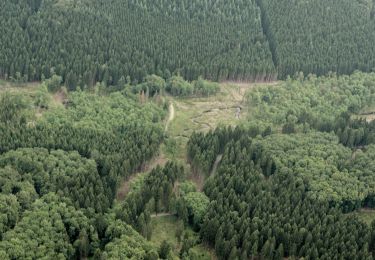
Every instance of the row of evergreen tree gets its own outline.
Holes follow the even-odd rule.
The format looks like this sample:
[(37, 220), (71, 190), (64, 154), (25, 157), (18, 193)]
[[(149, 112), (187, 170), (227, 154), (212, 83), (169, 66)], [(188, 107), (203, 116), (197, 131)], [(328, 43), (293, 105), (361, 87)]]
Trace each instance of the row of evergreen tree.
[(298, 2), (289, 0), (274, 1), (270, 0), (257, 0), (262, 12), (263, 28), (267, 36), (279, 78), (284, 78), (301, 70), (304, 74), (314, 73), (322, 76), (330, 71), (342, 74), (351, 74), (354, 70), (371, 71), (375, 68), (375, 48), (373, 43), (375, 39), (375, 30), (373, 1), (361, 1), (339, 0), (329, 1), (319, 0)]
[[(64, 82), (71, 87), (80, 86), (93, 86), (98, 80), (108, 85), (117, 85), (122, 77), (130, 76), (133, 81), (141, 81), (146, 75), (155, 74), (167, 78), (174, 74), (179, 74), (189, 80), (194, 80), (201, 76), (215, 81), (232, 80), (269, 80), (286, 77), (300, 71), (322, 75), (330, 71), (347, 74), (355, 70), (370, 71), (375, 67), (375, 62), (373, 9), (371, 1), (364, 2), (335, 0), (328, 3), (321, 0), (299, 3), (288, 0), (278, 1), (261, 0), (245, 1), (180, 1), (176, 3), (169, 1), (131, 0), (124, 1), (113, 0), (109, 3), (99, 0), (91, 1), (89, 5), (84, 1), (24, 0), (16, 1), (6, 0), (1, 3), (1, 16), (0, 77), (17, 81), (33, 81), (51, 77), (51, 67), (63, 78)], [(290, 15), (284, 16), (287, 11)]]
[(33, 1), (21, 0), (16, 2), (8, 0), (1, 3), (1, 38), (0, 77), (19, 81), (33, 81), (51, 77), (51, 67), (70, 86), (92, 86), (98, 81), (116, 85), (122, 76), (130, 76), (133, 81), (141, 81), (146, 75), (155, 74), (168, 79), (173, 73), (178, 73), (188, 80), (195, 80), (200, 76), (213, 80), (266, 80), (274, 77), (275, 71), (267, 41), (261, 29), (260, 13), (255, 3), (251, 1), (209, 1), (205, 4), (195, 1), (187, 1), (176, 4), (169, 1), (124, 1), (114, 0), (109, 3), (97, 0), (88, 3), (84, 1), (73, 1), (57, 2), (53, 0)]

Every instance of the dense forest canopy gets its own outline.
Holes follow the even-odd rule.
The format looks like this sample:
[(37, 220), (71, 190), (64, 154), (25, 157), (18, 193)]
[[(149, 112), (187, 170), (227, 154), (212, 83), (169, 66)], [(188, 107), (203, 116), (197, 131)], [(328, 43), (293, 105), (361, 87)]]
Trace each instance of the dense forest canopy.
[[(357, 158), (350, 162), (350, 150), (336, 144), (338, 140), (333, 134), (311, 133), (312, 134), (272, 135), (265, 138), (252, 138), (252, 133), (242, 129), (223, 128), (205, 135), (196, 136), (190, 144), (199, 148), (189, 154), (196, 163), (206, 154), (216, 156), (220, 153), (224, 154), (216, 174), (209, 177), (205, 185), (204, 191), (211, 201), (203, 222), (201, 232), (202, 237), (214, 247), (219, 258), (230, 259), (237, 257), (244, 259), (254, 256), (261, 256), (267, 259), (281, 259), (285, 256), (308, 257), (314, 259), (331, 259), (338, 256), (361, 259), (370, 259), (369, 244), (371, 230), (356, 218), (349, 218), (342, 213), (366, 204), (373, 195), (371, 188), (367, 186), (370, 182), (368, 173), (363, 172), (363, 164), (357, 163)], [(212, 145), (199, 150), (200, 143), (209, 143), (208, 139), (221, 141)], [(363, 191), (367, 192), (368, 197), (364, 197)], [(347, 169), (342, 169), (347, 163), (349, 164)], [(344, 243), (351, 245), (349, 250)], [(367, 206), (374, 206), (370, 202)], [(368, 154), (372, 153), (369, 147)]]
[(108, 84), (122, 84), (128, 75), (132, 81), (141, 81), (146, 75), (153, 74), (168, 78), (173, 74), (179, 74), (192, 81), (200, 76), (207, 79), (220, 80), (242, 80), (249, 81), (282, 78), (300, 71), (321, 75), (331, 71), (341, 73), (350, 73), (357, 69), (370, 72), (375, 66), (374, 2), (370, 1), (293, 1), (289, 0), (277, 1), (262, 0), (240, 1), (201, 1), (197, 0), (189, 1), (113, 0), (109, 1), (97, 0), (90, 1), (82, 0), (73, 1), (69, 0), (6, 0), (1, 3), (0, 14), (1, 36), (0, 76), (18, 81), (32, 81), (48, 78), (54, 73), (60, 75), (70, 88), (92, 86), (98, 81)]
[[(205, 259), (207, 255), (221, 259), (372, 259), (375, 255), (375, 150), (375, 0), (178, 0), (1, 0), (0, 9), (0, 259)], [(250, 83), (231, 85), (233, 81), (264, 82), (259, 85)], [(371, 215), (367, 222), (358, 216), (364, 211)], [(224, 114), (222, 123), (210, 119)]]
[[(290, 175), (281, 173), (273, 175), (269, 178), (264, 178), (265, 172), (248, 155), (251, 142), (243, 140), (229, 143), (224, 154), (223, 160), (217, 174), (211, 180), (206, 183), (205, 192), (211, 200), (211, 203), (202, 228), (202, 234), (205, 239), (214, 245), (218, 256), (223, 259), (238, 257), (245, 259), (251, 256), (261, 256), (267, 259), (281, 259), (285, 256), (292, 256), (316, 259), (331, 259), (337, 257), (366, 259), (370, 257), (367, 244), (370, 236), (369, 228), (357, 219), (344, 217), (337, 209), (330, 209), (327, 204), (312, 200), (305, 194), (308, 189), (308, 184), (303, 178), (295, 178)], [(350, 244), (350, 250), (345, 244)], [(341, 234), (336, 237), (332, 234)]]
[[(344, 147), (338, 143), (338, 138), (329, 134), (320, 134), (312, 133), (310, 134), (297, 134), (291, 137), (287, 135), (273, 135), (263, 140), (255, 140), (253, 146), (261, 151), (266, 151), (267, 155), (273, 159), (275, 166), (275, 172), (286, 172), (301, 175), (304, 179), (309, 181), (309, 189), (308, 196), (320, 200), (328, 201), (332, 204), (337, 203), (344, 207), (344, 210), (349, 211), (362, 206), (370, 206), (374, 204), (372, 200), (375, 194), (373, 189), (375, 180), (373, 175), (368, 175), (368, 167), (362, 168), (358, 163), (362, 160), (358, 157), (352, 158), (352, 153), (350, 149)], [(373, 157), (373, 148), (362, 153), (361, 157)]]
[(76, 209), (57, 195), (53, 193), (48, 193), (40, 199), (38, 199), (32, 204), (30, 209), (26, 211), (22, 214), (22, 218), (13, 229), (3, 234), (3, 238), (0, 242), (0, 254), (2, 259), (35, 259), (46, 258), (69, 259), (79, 258), (93, 253), (94, 249), (98, 247), (99, 243), (97, 234), (95, 228), (91, 225), (89, 220), (81, 211)]
[[(42, 196), (50, 192), (55, 192), (60, 195), (70, 198), (78, 208), (91, 208), (96, 211), (101, 212), (109, 207), (109, 201), (104, 195), (104, 188), (97, 171), (95, 161), (84, 159), (76, 152), (66, 152), (59, 150), (50, 152), (46, 149), (42, 148), (25, 148), (6, 153), (1, 156), (0, 163), (2, 167), (10, 166), (19, 172), (20, 176), (17, 182), (21, 182), (27, 181), (32, 183), (38, 195)], [(16, 184), (12, 190), (12, 194), (19, 189)], [(22, 191), (20, 189), (17, 193)]]
[(298, 1), (284, 0), (279, 1), (267, 0), (258, 0), (263, 14), (263, 27), (266, 34), (270, 36), (268, 39), (273, 53), (279, 77), (283, 78), (298, 71), (302, 71), (307, 74), (312, 73), (323, 75), (330, 71), (346, 74), (350, 73), (357, 69), (364, 71), (371, 71), (375, 66), (375, 47), (373, 43), (375, 39), (374, 0), (329, 0)]
[(1, 11), (2, 43), (0, 69), (1, 76), (18, 80), (39, 80), (43, 77), (47, 78), (51, 77), (51, 69), (62, 77), (70, 88), (87, 85), (91, 86), (97, 81), (103, 81), (107, 84), (118, 84), (122, 77), (130, 76), (132, 80), (142, 80), (146, 75), (154, 73), (167, 78), (173, 73), (178, 73), (191, 80), (202, 76), (209, 79), (222, 80), (228, 79), (248, 80), (272, 78), (275, 72), (267, 42), (261, 27), (260, 11), (254, 1), (179, 1), (175, 3), (168, 1), (127, 1), (113, 0), (109, 2), (100, 0), (88, 1), (59, 1), (53, 0), (31, 1), (16, 1), (7, 0), (2, 2)]

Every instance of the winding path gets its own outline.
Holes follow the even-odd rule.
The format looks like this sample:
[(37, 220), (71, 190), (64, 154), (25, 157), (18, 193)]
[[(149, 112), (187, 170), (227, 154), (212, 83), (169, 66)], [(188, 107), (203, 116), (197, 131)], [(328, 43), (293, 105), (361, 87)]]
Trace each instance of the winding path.
[(170, 103), (169, 108), (169, 116), (167, 122), (165, 126), (165, 134), (168, 130), (168, 128), (171, 121), (173, 121), (173, 120), (175, 117), (175, 111), (173, 103)]
[[(126, 196), (129, 191), (130, 187), (130, 183), (140, 174), (151, 171), (154, 168), (158, 165), (164, 165), (166, 161), (166, 159), (164, 155), (159, 150), (159, 155), (156, 155), (156, 157), (147, 162), (145, 162), (143, 166), (141, 171), (135, 173), (130, 175), (128, 178), (123, 180), (117, 191), (117, 193), (116, 197), (118, 201), (122, 201)], [(169, 116), (165, 126), (165, 134), (168, 130), (168, 127), (171, 122), (175, 117), (175, 111), (173, 103), (171, 102), (169, 106)]]
[(211, 175), (212, 176), (216, 173), (217, 169), (218, 166), (222, 159), (223, 155), (221, 154), (219, 154), (216, 159), (214, 163), (212, 168)]
[[(171, 127), (171, 123), (176, 117), (175, 105), (177, 105), (181, 115), (188, 113), (189, 117), (184, 121), (182, 121), (182, 115), (178, 122), (180, 128), (182, 127), (183, 131), (179, 133), (171, 133), (171, 135), (176, 134), (171, 138), (183, 138), (183, 141), (179, 141), (179, 145), (186, 146), (186, 140), (189, 140), (190, 133), (186, 132), (197, 130), (200, 131), (213, 129), (223, 118), (220, 116), (225, 116), (227, 121), (233, 119), (233, 124), (237, 124), (237, 120), (234, 120), (231, 109), (234, 109), (244, 102), (246, 91), (253, 86), (250, 84), (243, 84), (236, 87), (225, 85), (222, 87), (223, 99), (219, 99), (216, 97), (193, 99), (188, 103), (185, 104), (176, 99), (170, 99), (168, 109), (169, 113), (168, 117), (165, 121), (164, 133), (167, 134)], [(130, 175), (128, 178), (123, 180), (118, 188), (116, 197), (118, 201), (122, 201), (128, 193), (130, 188), (130, 184), (139, 174), (150, 171), (158, 165), (164, 166), (168, 159), (160, 148), (159, 154), (149, 161), (144, 163), (140, 171)], [(192, 177), (192, 181), (197, 184), (198, 190), (202, 190), (204, 179), (202, 176)], [(220, 154), (216, 159), (212, 169), (211, 174), (214, 175), (221, 160)], [(214, 114), (220, 111), (224, 113)], [(187, 148), (183, 147), (180, 149), (183, 150)], [(213, 115), (209, 113), (214, 112)]]

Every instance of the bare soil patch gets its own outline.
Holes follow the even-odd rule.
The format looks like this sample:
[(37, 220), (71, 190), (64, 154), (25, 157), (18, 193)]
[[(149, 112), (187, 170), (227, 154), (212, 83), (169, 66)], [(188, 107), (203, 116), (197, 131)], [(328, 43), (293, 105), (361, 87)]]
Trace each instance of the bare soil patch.
[(67, 98), (66, 94), (62, 91), (61, 90), (57, 92), (53, 95), (53, 99), (55, 103), (60, 104), (62, 105), (67, 99)]
[(122, 201), (126, 196), (129, 192), (130, 188), (130, 185), (134, 179), (138, 177), (141, 174), (146, 173), (150, 171), (158, 165), (163, 166), (165, 165), (168, 160), (165, 158), (164, 154), (160, 153), (159, 154), (159, 155), (154, 158), (150, 161), (145, 163), (141, 166), (139, 171), (126, 178), (122, 181), (120, 186), (117, 191), (116, 198), (118, 201)]

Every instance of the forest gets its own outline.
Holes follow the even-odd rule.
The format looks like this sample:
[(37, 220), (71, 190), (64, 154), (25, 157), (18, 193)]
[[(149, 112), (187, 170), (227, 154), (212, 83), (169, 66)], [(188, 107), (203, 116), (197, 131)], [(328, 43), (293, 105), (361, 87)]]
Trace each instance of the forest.
[[(194, 171), (207, 176), (204, 192), (211, 201), (201, 224), (201, 237), (213, 246), (219, 259), (248, 259), (260, 256), (265, 259), (282, 259), (286, 256), (290, 257), (316, 259), (372, 259), (374, 252), (374, 221), (371, 228), (349, 213), (362, 208), (374, 208), (373, 156), (374, 148), (373, 123), (357, 117), (362, 111), (372, 107), (375, 101), (374, 74), (355, 73), (349, 76), (304, 77), (300, 75), (294, 79), (290, 78), (280, 86), (261, 87), (249, 92), (247, 100), (251, 105), (250, 120), (242, 126), (218, 128), (208, 133), (194, 133), (188, 144), (188, 156)], [(212, 175), (211, 170), (216, 159), (220, 154), (222, 158), (216, 173)]]
[(0, 259), (142, 259), (146, 260), (251, 259), (375, 259), (375, 41), (375, 0), (310, 0), (225, 0), (2, 0), (0, 4)]
[(1, 39), (0, 76), (11, 79), (30, 81), (51, 77), (51, 68), (64, 79), (69, 88), (86, 85), (90, 87), (99, 81), (108, 84), (121, 84), (128, 75), (132, 81), (141, 81), (147, 75), (156, 74), (168, 79), (172, 74), (180, 73), (185, 79), (194, 80), (201, 76), (207, 79), (222, 80), (228, 79), (235, 80), (262, 80), (274, 77), (275, 71), (267, 41), (261, 29), (260, 11), (254, 1), (184, 1), (173, 2), (169, 1), (132, 1), (111, 0), (110, 2), (101, 0), (88, 1), (82, 0), (75, 1), (63, 0), (23, 0), (19, 1), (5, 0), (0, 5)]
[(54, 74), (60, 75), (70, 90), (85, 86), (92, 87), (97, 81), (109, 85), (124, 85), (128, 79), (134, 83), (142, 81), (147, 75), (155, 74), (167, 79), (174, 75), (180, 75), (189, 80), (195, 80), (199, 77), (217, 81), (266, 81), (282, 79), (301, 71), (321, 75), (331, 72), (346, 74), (359, 70), (370, 72), (375, 66), (374, 4), (371, 0), (353, 1), (293, 1), (289, 0), (277, 1), (262, 0), (238, 1), (174, 1), (128, 0), (94, 1), (78, 0), (3, 0), (0, 6), (0, 41), (0, 77), (18, 82), (48, 79)]
[(306, 1), (297, 1), (283, 0), (279, 1), (265, 0), (258, 0), (259, 5), (263, 12), (263, 29), (268, 37), (279, 77), (284, 78), (297, 72), (312, 73), (323, 75), (330, 71), (345, 74), (351, 73), (355, 70), (372, 71), (375, 66), (375, 47), (373, 43), (375, 39), (374, 1), (368, 0), (359, 0), (355, 1), (343, 0), (324, 1), (320, 0)]
[[(71, 92), (68, 97), (69, 101), (62, 107), (46, 109), (48, 103), (42, 102), (47, 96), (41, 97), (48, 81), (40, 86), (34, 97), (30, 97), (16, 93), (6, 92), (1, 95), (1, 176), (0, 188), (2, 201), (1, 216), (1, 234), (0, 251), (3, 259), (48, 258), (69, 259), (91, 257), (101, 258), (101, 249), (108, 243), (110, 251), (121, 245), (122, 238), (126, 241), (129, 237), (121, 237), (122, 232), (114, 230), (115, 234), (106, 232), (112, 228), (107, 223), (115, 223), (109, 214), (120, 179), (129, 175), (145, 161), (151, 158), (158, 148), (163, 136), (161, 123), (166, 114), (162, 104), (151, 103), (141, 104), (135, 95), (129, 97), (124, 93), (117, 92), (106, 96), (82, 91)], [(146, 242), (139, 234), (131, 249), (147, 247)], [(125, 222), (115, 228), (126, 229), (133, 240), (132, 234), (136, 232)], [(42, 111), (42, 117), (29, 113), (35, 109)], [(37, 232), (38, 241), (33, 240), (33, 232)]]
[[(186, 81), (178, 75), (166, 80), (155, 75), (150, 75), (141, 83), (127, 86), (119, 91), (109, 91), (105, 85), (99, 83), (92, 89), (69, 91), (62, 84), (61, 77), (54, 74), (51, 79), (47, 79), (30, 92), (23, 92), (24, 86), (17, 85), (10, 91), (0, 91), (1, 130), (0, 153), (0, 198), (1, 203), (0, 218), (0, 254), (2, 259), (37, 259), (41, 258), (76, 259), (152, 259), (165, 258), (170, 255), (171, 246), (166, 242), (159, 248), (149, 241), (153, 231), (151, 223), (152, 215), (172, 211), (181, 216), (181, 256), (189, 258), (191, 248), (200, 243), (199, 228), (209, 202), (208, 198), (202, 193), (197, 193), (194, 185), (185, 184), (185, 169), (181, 164), (172, 161), (151, 170), (123, 200), (117, 200), (116, 193), (121, 183), (139, 170), (158, 153), (159, 147), (165, 138), (164, 127), (168, 104), (164, 92), (183, 96), (197, 96), (214, 95), (218, 90), (219, 84), (201, 79), (192, 82)], [(184, 232), (185, 226), (195, 225), (195, 231)], [(175, 194), (177, 182), (181, 182), (180, 195)], [(187, 86), (191, 91), (183, 92), (178, 86)], [(172, 93), (170, 85), (179, 92)]]

